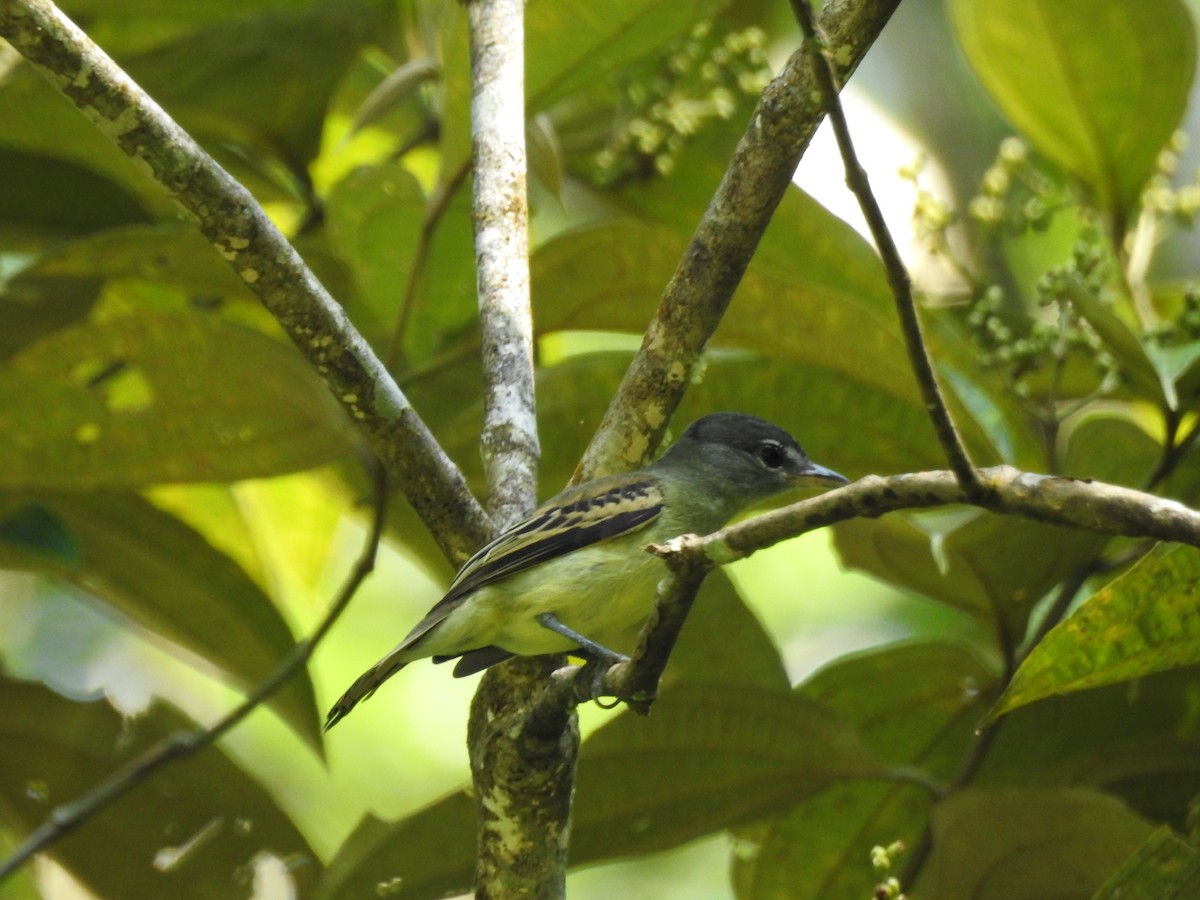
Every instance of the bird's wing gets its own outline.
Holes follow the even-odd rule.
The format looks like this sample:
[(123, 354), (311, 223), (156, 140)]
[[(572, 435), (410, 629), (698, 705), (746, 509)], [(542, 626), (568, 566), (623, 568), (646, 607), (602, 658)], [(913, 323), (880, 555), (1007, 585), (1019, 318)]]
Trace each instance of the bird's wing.
[(474, 591), (513, 574), (584, 547), (643, 528), (661, 515), (664, 505), (663, 494), (656, 480), (650, 477), (630, 482), (628, 476), (612, 478), (612, 486), (598, 490), (594, 484), (565, 491), (533, 512), (530, 517), (499, 536), (472, 556), (458, 573), (447, 593), (413, 629), (401, 646), (409, 646), (444, 618)]

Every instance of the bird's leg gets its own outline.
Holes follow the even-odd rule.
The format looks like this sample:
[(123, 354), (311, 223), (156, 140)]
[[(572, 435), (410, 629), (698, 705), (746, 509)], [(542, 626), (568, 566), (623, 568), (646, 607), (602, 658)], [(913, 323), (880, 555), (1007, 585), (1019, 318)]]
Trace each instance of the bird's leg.
[(552, 613), (543, 613), (536, 616), (536, 620), (544, 627), (561, 635), (577, 643), (583, 652), (588, 658), (580, 677), (587, 677), (583, 673), (590, 675), (591, 683), (591, 690), (593, 697), (602, 696), (604, 675), (611, 666), (621, 662), (627, 662), (629, 658), (589, 639), (565, 625)]

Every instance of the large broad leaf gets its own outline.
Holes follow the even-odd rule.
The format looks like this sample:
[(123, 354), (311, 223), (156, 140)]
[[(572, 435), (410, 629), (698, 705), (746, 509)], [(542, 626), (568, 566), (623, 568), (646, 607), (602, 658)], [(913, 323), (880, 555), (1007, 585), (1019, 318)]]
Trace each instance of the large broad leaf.
[(932, 816), (933, 848), (924, 875), (911, 890), (926, 900), (961, 900), (965, 897), (985, 897), (991, 900), (1026, 900), (1037, 897), (1065, 900), (1088, 900), (1115, 866), (1117, 861), (1135, 850), (1150, 833), (1151, 827), (1112, 797), (1086, 789), (967, 788), (939, 803)]
[[(76, 216), (60, 220), (58, 226), (76, 234), (102, 223), (113, 224), (175, 215), (173, 205), (157, 183), (146, 177), (144, 169), (134, 162), (79, 113), (75, 106), (30, 66), (17, 66), (7, 72), (0, 86), (0, 120), (7, 124), (0, 132), (0, 144), (9, 151), (46, 163), (31, 173), (42, 200), (53, 209), (69, 213), (71, 202), (76, 204)], [(23, 187), (7, 184), (9, 175), (6, 169), (5, 195), (21, 198)], [(98, 209), (96, 203), (108, 200), (118, 203), (115, 210)], [(71, 163), (95, 175), (90, 180), (77, 169), (65, 169), (62, 163)], [(78, 190), (86, 183), (97, 193)], [(64, 179), (52, 177), (69, 173)]]
[(11, 489), (88, 489), (98, 487), (132, 487), (164, 482), (233, 480), (273, 475), (319, 465), (347, 452), (349, 444), (341, 414), (313, 372), (292, 348), (256, 332), (204, 314), (137, 314), (61, 331), (15, 355), (0, 373), (0, 487)]
[(0, 359), (5, 359), (22, 348), (84, 318), (95, 304), (100, 294), (101, 282), (93, 279), (67, 277), (63, 278), (30, 276), (16, 278), (3, 285), (3, 299), (0, 303)]
[(1042, 698), (1128, 680), (1173, 668), (1200, 663), (1200, 553), (1193, 547), (1164, 545), (1147, 557), (1092, 597), (1072, 615), (1053, 629), (1024, 661), (993, 714), (997, 716)]
[(1176, 836), (1171, 829), (1164, 826), (1156, 830), (1146, 841), (1097, 892), (1091, 900), (1186, 900), (1200, 895), (1200, 856), (1194, 846)]
[(1129, 417), (1116, 412), (1096, 412), (1087, 414), (1070, 428), (1067, 449), (1062, 465), (1062, 474), (1074, 478), (1097, 480), (1134, 487), (1141, 487), (1162, 457), (1162, 447)]
[(1075, 693), (1054, 696), (1016, 710), (997, 723), (997, 732), (975, 778), (976, 785), (1090, 786), (1120, 797), (1132, 808), (1153, 821), (1169, 823), (1181, 831), (1187, 827), (1189, 800), (1200, 793), (1200, 736), (1194, 726), (1195, 698), (1200, 690), (1200, 667), (1187, 667), (1145, 677), (1132, 684), (1112, 685)]
[[(32, 570), (61, 577), (76, 584), (158, 637), (171, 641), (231, 676), (246, 689), (271, 675), (294, 645), (294, 638), (279, 612), (263, 592), (232, 559), (214, 548), (196, 531), (135, 495), (113, 492), (0, 496), (3, 523), (28, 522), (31, 511), (50, 518), (70, 540), (68, 544), (45, 540), (35, 543), (0, 530), (0, 564), (7, 568)], [(314, 748), (322, 746), (314, 692), (306, 670), (301, 669), (269, 703)]]
[(1195, 69), (1195, 28), (1181, 0), (1143, 0), (1133, 3), (1104, 0), (987, 0), (953, 0), (951, 7), (957, 36), (968, 60), (1005, 115), (1048, 157), (1083, 180), (1096, 193), (1101, 205), (1121, 218), (1127, 217), (1154, 168), (1156, 157), (1181, 120)]
[[(51, 845), (47, 852), (98, 896), (203, 898), (247, 896), (256, 857), (267, 852), (288, 862), (290, 874), (301, 886), (312, 881), (317, 860), (305, 839), (264, 790), (214, 747), (159, 770), (91, 819), (80, 831)], [(162, 706), (130, 724), (104, 702), (74, 703), (44, 688), (0, 678), (0, 809), (7, 825), (22, 835), (41, 825), (55, 807), (75, 799), (161, 738), (197, 726)]]
[(88, 168), (76, 163), (12, 149), (0, 148), (0, 171), (4, 172), (5, 190), (0, 193), (0, 235), (9, 232), (41, 234), (57, 238), (87, 233), (115, 226), (147, 221), (148, 215), (136, 199), (118, 185)]
[[(903, 345), (886, 305), (866, 291), (861, 268), (841, 252), (843, 246), (822, 227), (832, 217), (810, 200), (807, 217), (797, 219), (796, 226), (806, 222), (805, 232), (792, 235), (805, 252), (793, 254), (791, 265), (769, 259), (750, 266), (714, 341), (820, 365), (882, 388), (907, 401), (916, 397), (915, 382), (895, 376), (908, 365)], [(538, 250), (531, 263), (537, 328), (541, 331), (572, 330), (644, 331), (686, 245), (689, 235), (669, 227), (622, 220), (565, 233)]]
[[(909, 644), (873, 650), (842, 659), (819, 672), (798, 689), (801, 694), (831, 707), (853, 724), (881, 763), (910, 767), (938, 780), (950, 777), (970, 743), (994, 675), (962, 648), (939, 644)], [(854, 780), (836, 783), (801, 801), (783, 815), (738, 831), (739, 849), (733, 861), (733, 878), (738, 897), (747, 900), (803, 898), (807, 900), (858, 900), (869, 895), (878, 878), (870, 866), (869, 850), (902, 839), (912, 846), (920, 834), (933, 801), (928, 791), (911, 783)]]
[(173, 222), (110, 228), (82, 239), (56, 244), (23, 270), (17, 281), (34, 278), (85, 279), (130, 279), (175, 287), (194, 297), (252, 297), (246, 285), (195, 228), (188, 224)]
[(301, 8), (272, 8), (256, 10), (245, 16), (219, 20), (123, 62), (132, 77), (195, 134), (261, 146), (297, 170), (316, 155), (326, 109), (333, 92), (361, 46), (380, 33), (390, 19), (389, 5), (375, 0), (326, 0)]
[[(477, 314), (474, 269), (462, 261), (472, 259), (471, 204), (469, 192), (461, 189), (429, 224), (433, 230), (426, 235), (427, 198), (409, 171), (398, 162), (356, 171), (337, 184), (328, 199), (328, 232), (331, 243), (349, 268), (366, 308), (359, 312), (360, 326), (369, 334), (372, 328), (390, 337), (396, 327), (403, 328), (401, 347), (410, 363), (424, 360), (441, 347), (448, 334), (458, 333), (472, 324)], [(409, 281), (419, 263), (421, 276), (411, 292)]]
[(658, 54), (666, 42), (704, 21), (728, 4), (728, 0), (708, 0), (682, 4), (668, 0), (618, 0), (599, 6), (586, 0), (534, 0), (527, 7), (527, 59), (526, 88), (530, 111), (541, 111), (556, 100), (618, 72), (630, 63), (647, 56)]
[(1018, 640), (1037, 601), (1071, 571), (1095, 555), (1105, 539), (1089, 532), (987, 514), (974, 510), (914, 515), (892, 515), (879, 520), (851, 520), (834, 526), (836, 546), (844, 563), (899, 587), (916, 592), (962, 610), (984, 622), (1005, 627), (1011, 639)]

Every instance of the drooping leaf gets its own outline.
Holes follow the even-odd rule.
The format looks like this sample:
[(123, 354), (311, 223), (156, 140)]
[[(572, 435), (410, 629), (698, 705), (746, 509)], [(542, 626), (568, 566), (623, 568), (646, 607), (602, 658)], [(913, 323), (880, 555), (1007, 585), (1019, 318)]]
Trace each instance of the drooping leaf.
[[(814, 900), (862, 900), (879, 879), (869, 863), (870, 848), (903, 840), (911, 847), (918, 838), (933, 801), (927, 789), (899, 779), (890, 782), (855, 780), (841, 781), (803, 799), (786, 813), (737, 831), (738, 849), (733, 858), (733, 880), (739, 900), (784, 900), (800, 896)], [(934, 779), (948, 778), (971, 740), (994, 676), (962, 648), (941, 644), (907, 644), (866, 651), (835, 661), (797, 689), (801, 694), (828, 705), (855, 726), (863, 740), (881, 762), (919, 771)]]
[(1200, 793), (1200, 736), (1192, 724), (1200, 667), (1191, 666), (1150, 675), (1129, 684), (1116, 684), (1073, 693), (1056, 695), (1013, 711), (1004, 717), (974, 780), (977, 785), (1023, 785), (1031, 787), (1089, 786), (1121, 798), (1131, 808), (1151, 821), (1168, 823), (1182, 832), (1187, 826), (1189, 800)]
[(132, 279), (176, 287), (195, 297), (251, 296), (245, 284), (194, 227), (187, 224), (173, 222), (110, 228), (82, 239), (56, 245), (41, 255), (22, 272), (21, 278), (95, 279)]
[(893, 515), (877, 520), (851, 520), (834, 526), (836, 547), (844, 563), (905, 589), (912, 590), (966, 612), (984, 622), (1003, 624), (1014, 639), (1024, 634), (1024, 626), (1036, 602), (1061, 579), (1096, 553), (1105, 538), (1084, 531), (986, 514), (973, 510), (919, 515)]
[(1175, 835), (1170, 828), (1163, 826), (1153, 832), (1147, 839), (1103, 885), (1091, 900), (1183, 900), (1200, 894), (1200, 856), (1195, 847)]
[(927, 900), (960, 900), (964, 897), (987, 897), (996, 900), (1026, 900), (1036, 897), (1088, 900), (1116, 865), (1116, 861), (1134, 851), (1150, 833), (1151, 827), (1112, 797), (1087, 789), (965, 788), (936, 805), (932, 818), (933, 849), (923, 876), (911, 890)]
[[(165, 766), (86, 822), (85, 828), (50, 845), (47, 852), (98, 896), (207, 898), (245, 894), (256, 857), (264, 852), (292, 862), (291, 875), (301, 886), (312, 882), (317, 862), (306, 840), (266, 792), (216, 748), (211, 748)], [(45, 688), (0, 677), (0, 805), (8, 825), (23, 835), (42, 823), (53, 809), (80, 796), (157, 741), (197, 726), (160, 704), (133, 722), (125, 721), (105, 702), (73, 702)]]
[(1180, 121), (1195, 72), (1195, 30), (1184, 4), (1178, 0), (1148, 0), (1136, 3), (1116, 3), (1100, 0), (1061, 3), (1050, 0), (955, 0), (950, 4), (956, 35), (972, 67), (1004, 114), (1049, 158), (1084, 181), (1105, 209), (1127, 219), (1154, 167), (1157, 156)]
[(590, 737), (582, 754), (576, 794), (575, 847), (589, 858), (605, 858), (667, 848), (704, 834), (780, 812), (831, 783), (845, 778), (879, 776), (883, 771), (857, 739), (852, 729), (828, 708), (803, 698), (753, 692), (743, 687), (733, 690), (680, 685), (658, 703), (652, 716), (640, 721), (627, 714), (605, 725)]
[(1047, 156), (1086, 182), (1105, 208), (1124, 216), (1132, 209), (1161, 149), (1180, 122), (1195, 69), (1195, 30), (1186, 8), (1179, 0), (1149, 0), (1135, 4), (1114, 4), (1105, 0), (1063, 3), (1044, 0), (1004, 0), (1000, 2), (953, 0), (952, 9), (956, 35), (974, 70), (1008, 119)]
[(1072, 427), (1069, 433), (1067, 450), (1062, 466), (1062, 474), (1074, 478), (1091, 479), (1140, 488), (1161, 458), (1162, 447), (1130, 418), (1113, 412), (1096, 412), (1086, 415)]
[(131, 76), (196, 136), (236, 140), (247, 145), (260, 145), (297, 169), (316, 155), (327, 105), (337, 85), (361, 46), (372, 39), (390, 18), (389, 5), (373, 0), (324, 0), (299, 9), (282, 7), (253, 10), (247, 15), (216, 20), (124, 62)]
[(148, 215), (138, 201), (117, 184), (76, 162), (0, 147), (0, 171), (4, 172), (5, 190), (0, 193), (0, 235), (10, 231), (47, 235), (56, 238), (85, 234), (116, 226), (147, 222)]
[(9, 489), (89, 489), (97, 487), (133, 487), (162, 482), (221, 481), (278, 474), (322, 464), (349, 450), (341, 414), (316, 376), (293, 349), (264, 335), (197, 312), (166, 314), (133, 314), (107, 321), (62, 330), (15, 355), (0, 375), (0, 486)]
[(1162, 546), (1085, 602), (1076, 612), (1053, 629), (1024, 661), (992, 714), (994, 718), (1041, 698), (1111, 684), (1186, 665), (1200, 663), (1200, 551), (1186, 546)]
[[(31, 553), (29, 549), (0, 539), (0, 562), (7, 568), (37, 571), (72, 582), (156, 636), (172, 642), (227, 674), (243, 688), (251, 688), (273, 673), (295, 643), (289, 627), (271, 601), (232, 559), (215, 549), (196, 531), (134, 494), (111, 492), (0, 495), (0, 507), (14, 511), (37, 510), (52, 518), (70, 540), (75, 560), (59, 554)], [(314, 689), (306, 671), (302, 669), (269, 703), (313, 748), (321, 745)]]

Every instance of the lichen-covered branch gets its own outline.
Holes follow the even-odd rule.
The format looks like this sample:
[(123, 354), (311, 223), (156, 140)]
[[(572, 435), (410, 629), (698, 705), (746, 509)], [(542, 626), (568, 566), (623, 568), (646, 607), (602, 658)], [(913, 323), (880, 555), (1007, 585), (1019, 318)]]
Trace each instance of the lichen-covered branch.
[[(467, 7), (471, 43), (472, 127), (474, 154), (473, 210), (484, 380), (485, 419), (481, 441), (492, 516), (501, 527), (516, 523), (536, 504), (536, 472), (539, 456), (534, 399), (533, 329), (530, 304), (524, 98), (523, 0), (469, 0)], [(555, 664), (545, 658), (516, 661), (487, 671), (473, 699), (467, 732), (476, 807), (475, 897), (564, 897), (571, 803), (580, 733), (573, 712), (564, 707), (561, 716), (547, 729), (516, 736), (509, 723), (523, 718), (533, 696)]]
[(0, 35), (72, 102), (104, 134), (147, 171), (185, 211), (225, 261), (274, 316), (319, 374), (386, 468), (393, 484), (402, 490), (446, 554), (460, 563), (491, 533), (490, 521), (469, 491), (460, 472), (446, 456), (376, 355), (284, 236), (268, 218), (250, 193), (224, 170), (75, 25), (47, 0), (3, 0), (0, 4)]
[[(814, 78), (810, 47), (800, 48), (766, 89), (713, 197), (663, 295), (638, 352), (610, 405), (600, 428), (576, 471), (576, 481), (637, 467), (656, 448), (706, 346), (715, 331), (774, 212), (790, 184), (797, 165), (825, 112)], [(827, 37), (842, 80), (849, 76), (878, 35), (900, 0), (831, 0), (823, 5), (818, 23)]]
[(485, 422), (482, 437), (482, 449), (489, 490), (489, 509), (501, 528), (516, 522), (536, 504), (536, 472), (539, 456), (534, 399), (533, 333), (530, 300), (524, 98), (523, 0), (474, 0), (467, 5), (471, 38), (472, 80), (471, 118), (474, 155), (473, 210), (476, 266), (484, 375)]

